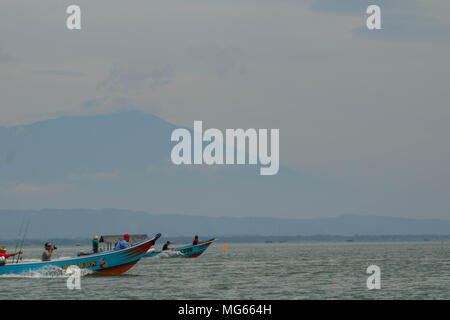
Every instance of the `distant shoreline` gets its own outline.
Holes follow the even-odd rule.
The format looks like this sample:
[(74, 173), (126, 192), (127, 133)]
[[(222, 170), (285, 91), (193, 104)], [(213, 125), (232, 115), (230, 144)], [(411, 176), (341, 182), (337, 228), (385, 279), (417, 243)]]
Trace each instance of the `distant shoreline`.
[[(343, 243), (344, 242), (425, 242), (450, 241), (450, 235), (358, 235), (350, 236), (328, 235), (300, 236), (263, 236), (244, 235), (240, 236), (217, 236), (218, 242), (241, 243), (292, 243), (337, 242)], [(51, 239), (33, 239), (25, 240), (24, 246), (30, 246), (41, 245), (46, 242), (50, 241), (58, 245), (76, 245), (85, 246), (91, 244), (92, 239), (82, 238), (55, 238)], [(163, 236), (156, 245), (164, 243), (164, 241), (169, 240), (173, 243), (189, 243), (193, 237), (180, 236), (166, 237)], [(0, 245), (10, 246), (16, 246), (18, 239), (0, 239)], [(203, 240), (214, 236), (202, 237)]]

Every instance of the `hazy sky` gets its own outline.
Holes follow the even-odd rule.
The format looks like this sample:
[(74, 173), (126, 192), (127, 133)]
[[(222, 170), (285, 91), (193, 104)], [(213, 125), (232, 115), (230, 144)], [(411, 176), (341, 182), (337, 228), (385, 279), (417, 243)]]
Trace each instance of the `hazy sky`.
[[(0, 10), (0, 125), (12, 126), (65, 115), (105, 113), (126, 108), (133, 108), (152, 113), (174, 124), (192, 127), (194, 120), (202, 120), (206, 128), (280, 128), (280, 161), (292, 168), (367, 192), (362, 208), (376, 208), (381, 215), (386, 208), (403, 216), (450, 217), (450, 107), (450, 18), (450, 2), (445, 0), (304, 0), (289, 0), (121, 1), (31, 1), (4, 0)], [(369, 4), (380, 4), (382, 12), (382, 31), (368, 31), (365, 27), (366, 9)], [(76, 3), (82, 8), (82, 31), (66, 30), (66, 7)], [(358, 202), (358, 197), (342, 200)]]

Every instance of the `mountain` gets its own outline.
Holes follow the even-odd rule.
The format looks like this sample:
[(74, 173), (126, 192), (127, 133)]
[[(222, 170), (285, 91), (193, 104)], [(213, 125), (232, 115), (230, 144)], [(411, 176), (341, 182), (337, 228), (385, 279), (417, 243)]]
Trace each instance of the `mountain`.
[(177, 127), (153, 115), (136, 111), (125, 111), (109, 114), (78, 117), (66, 117), (38, 122), (30, 125), (7, 128), (3, 127), (0, 131), (0, 171), (3, 180), (12, 180), (16, 179), (25, 180), (29, 183), (41, 183), (58, 182), (62, 178), (69, 175), (112, 172), (134, 168), (145, 168), (152, 164), (160, 163), (170, 157), (170, 134)]
[[(308, 210), (313, 215), (315, 210), (323, 210), (322, 193), (332, 185), (305, 174), (300, 174), (282, 165), (276, 176), (261, 176), (257, 165), (208, 166), (204, 165), (188, 165), (176, 166), (171, 161), (171, 151), (175, 143), (171, 141), (171, 135), (176, 126), (149, 113), (127, 110), (110, 114), (63, 117), (15, 127), (0, 127), (0, 205), (2, 209), (55, 208), (76, 208), (80, 207), (97, 208), (111, 207), (165, 213), (199, 214), (209, 216), (216, 216), (233, 214), (270, 216), (276, 213), (284, 216), (297, 215), (300, 210)], [(332, 205), (333, 197), (338, 200), (339, 195), (328, 191), (329, 198), (325, 205)]]
[(71, 238), (88, 238), (95, 234), (107, 234), (138, 233), (154, 234), (160, 231), (165, 236), (190, 236), (197, 234), (205, 237), (210, 236), (235, 236), (241, 235), (286, 236), (337, 235), (344, 236), (369, 235), (450, 235), (450, 220), (424, 219), (415, 219), (354, 215), (346, 215), (330, 218), (304, 219), (288, 219), (269, 217), (215, 217), (193, 216), (174, 214), (153, 214), (125, 210), (109, 209), (98, 210), (78, 209), (61, 210), (53, 209), (46, 209), (37, 211), (22, 211), (0, 210), (0, 239), (17, 239), (20, 228), (24, 229), (29, 221), (29, 229), (27, 233), (27, 238), (34, 239)]

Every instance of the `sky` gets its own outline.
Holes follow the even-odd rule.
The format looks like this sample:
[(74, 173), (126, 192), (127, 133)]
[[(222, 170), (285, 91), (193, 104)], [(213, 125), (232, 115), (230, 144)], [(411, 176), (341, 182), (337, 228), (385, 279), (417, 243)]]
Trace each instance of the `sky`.
[[(65, 25), (67, 8), (73, 1), (41, 0), (38, 4), (17, 0), (4, 0), (0, 12), (0, 126), (17, 126), (62, 116), (103, 114), (125, 109), (135, 109), (153, 114), (175, 125), (193, 127), (193, 120), (202, 120), (206, 128), (280, 128), (280, 160), (285, 166), (362, 192), (363, 197), (347, 195), (341, 202), (359, 204), (360, 211), (409, 217), (450, 218), (450, 151), (447, 144), (450, 139), (449, 77), (450, 73), (450, 21), (448, 17), (450, 2), (443, 0), (304, 0), (273, 0), (113, 1), (76, 1), (82, 11), (82, 29), (69, 31)], [(382, 30), (369, 31), (365, 28), (366, 8), (370, 3), (381, 6)]]

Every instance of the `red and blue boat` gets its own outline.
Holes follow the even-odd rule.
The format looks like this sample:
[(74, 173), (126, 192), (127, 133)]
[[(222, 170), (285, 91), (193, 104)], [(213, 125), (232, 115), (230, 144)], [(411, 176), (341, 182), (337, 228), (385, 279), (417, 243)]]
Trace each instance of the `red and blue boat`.
[(217, 240), (216, 238), (212, 238), (204, 242), (199, 243), (195, 245), (188, 245), (177, 247), (167, 250), (151, 250), (144, 254), (144, 258), (153, 257), (157, 256), (161, 254), (167, 254), (168, 257), (173, 257), (194, 258), (200, 256), (213, 242)]
[(150, 239), (143, 241), (125, 249), (114, 251), (109, 251), (71, 258), (42, 262), (7, 264), (0, 266), (0, 275), (26, 275), (36, 273), (40, 273), (45, 274), (49, 272), (53, 273), (58, 270), (64, 271), (71, 267), (77, 267), (82, 270), (87, 270), (94, 273), (104, 275), (117, 275), (125, 272), (134, 266), (146, 253), (151, 247), (159, 236), (154, 239)]

